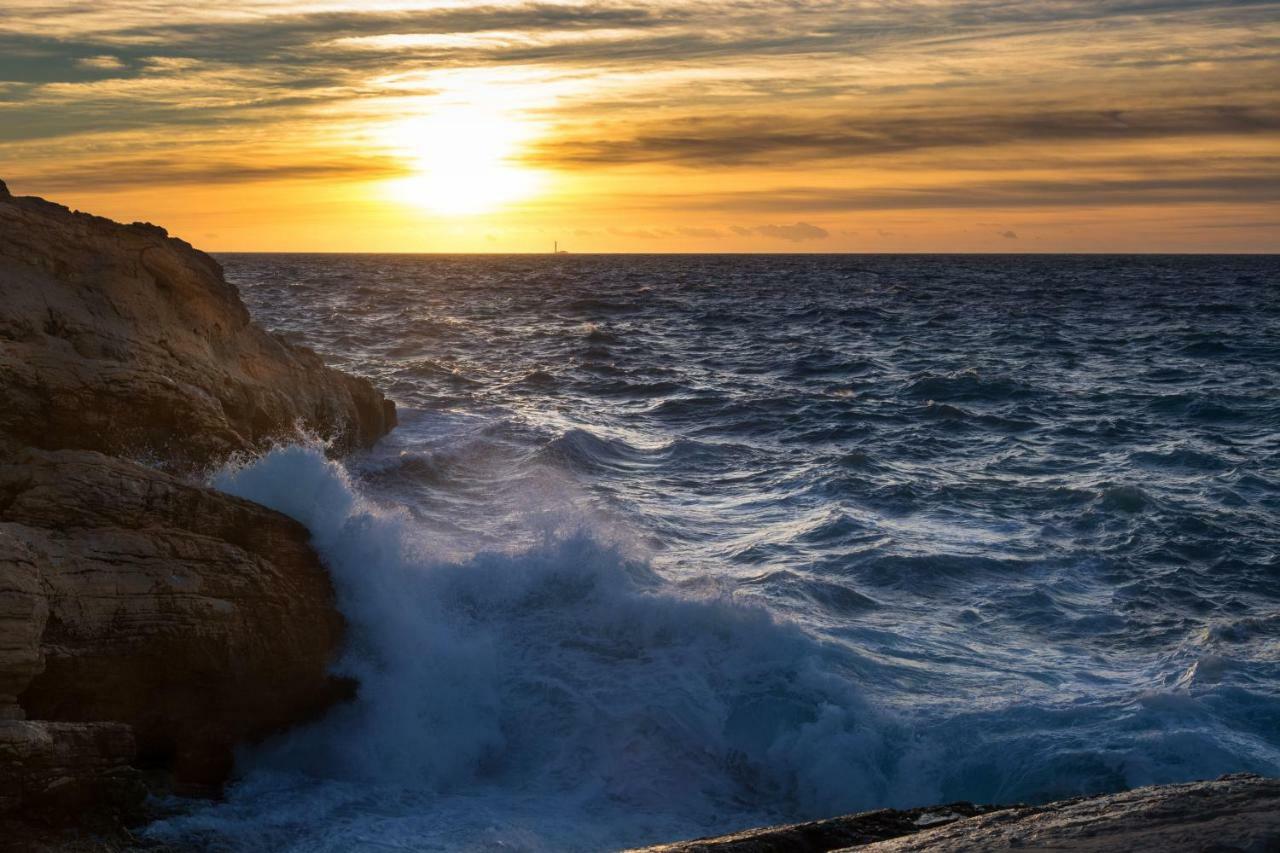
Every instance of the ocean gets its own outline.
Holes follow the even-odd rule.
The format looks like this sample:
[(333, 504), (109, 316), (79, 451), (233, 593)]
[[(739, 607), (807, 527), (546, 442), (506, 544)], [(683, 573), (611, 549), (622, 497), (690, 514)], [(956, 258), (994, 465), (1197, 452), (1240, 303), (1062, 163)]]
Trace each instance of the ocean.
[(575, 256), (221, 255), (257, 322), (318, 350), (331, 365), (371, 378), (400, 405), (401, 426), (370, 452), (332, 462), (312, 440), (213, 473), (218, 488), (273, 506), (305, 523), (332, 573), (351, 636), (335, 670), (360, 679), (359, 697), (315, 722), (242, 752), (225, 801), (188, 803), (146, 835), (214, 851), (607, 850), (857, 810), (955, 801), (1026, 802), (1246, 771), (1280, 775), (1280, 256)]

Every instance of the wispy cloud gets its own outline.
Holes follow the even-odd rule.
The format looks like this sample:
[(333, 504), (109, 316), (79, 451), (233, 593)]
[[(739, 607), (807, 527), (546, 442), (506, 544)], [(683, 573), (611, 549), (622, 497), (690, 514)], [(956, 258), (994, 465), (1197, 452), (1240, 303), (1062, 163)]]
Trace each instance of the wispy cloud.
[(633, 136), (610, 140), (551, 140), (531, 156), (532, 161), (560, 165), (611, 165), (652, 162), (679, 164), (695, 168), (718, 165), (810, 166), (816, 161), (844, 159), (933, 148), (971, 148), (1026, 143), (1106, 141), (1113, 142), (1170, 137), (1274, 135), (1280, 132), (1280, 104), (1221, 104), (1186, 106), (1079, 109), (1048, 109), (1032, 104), (1004, 104), (995, 112), (936, 110), (925, 113), (915, 110), (885, 114), (863, 113), (789, 118), (756, 116), (734, 118), (694, 117), (672, 122), (630, 128)]
[(340, 179), (380, 179), (405, 175), (404, 165), (388, 158), (353, 158), (325, 161), (286, 161), (269, 164), (238, 161), (190, 162), (180, 158), (146, 158), (133, 160), (111, 160), (59, 167), (52, 163), (43, 170), (24, 175), (24, 183), (48, 192), (79, 189), (89, 183), (100, 189), (120, 189), (143, 186), (217, 185), (249, 182)]
[(116, 71), (123, 70), (129, 66), (117, 57), (106, 55), (96, 56), (82, 57), (75, 60), (75, 64), (80, 67), (108, 71)]
[(716, 228), (700, 227), (680, 227), (675, 230), (679, 235), (692, 238), (705, 239), (720, 239), (725, 235)]
[(826, 239), (831, 235), (827, 230), (819, 226), (805, 222), (797, 222), (793, 224), (768, 224), (749, 227), (739, 226), (732, 226), (733, 232), (740, 236), (760, 236), (772, 239), (778, 239), (794, 242), (800, 242)]
[(664, 229), (650, 229), (640, 228), (630, 229), (613, 227), (608, 229), (608, 233), (614, 236), (632, 239), (655, 240), (671, 236), (671, 232)]
[(1273, 202), (1280, 194), (1280, 169), (1275, 174), (1258, 176), (1190, 176), (1179, 178), (1077, 180), (1072, 178), (1029, 180), (996, 180), (933, 188), (902, 189), (887, 187), (843, 188), (815, 187), (788, 187), (765, 190), (701, 194), (695, 197), (659, 195), (649, 197), (644, 204), (656, 208), (680, 207), (704, 210), (743, 210), (768, 213), (810, 211), (842, 212), (857, 211), (944, 209), (1001, 209), (1184, 203), (1217, 203), (1238, 201)]

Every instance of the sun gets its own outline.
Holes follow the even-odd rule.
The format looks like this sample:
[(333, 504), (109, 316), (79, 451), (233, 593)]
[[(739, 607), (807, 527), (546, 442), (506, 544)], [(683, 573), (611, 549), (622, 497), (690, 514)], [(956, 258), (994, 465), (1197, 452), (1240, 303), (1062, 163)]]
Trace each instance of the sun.
[(487, 213), (532, 195), (542, 182), (538, 173), (514, 164), (514, 158), (531, 134), (529, 128), (509, 114), (502, 111), (467, 105), (447, 107), (424, 117), (397, 123), (387, 134), (392, 145), (412, 162), (413, 175), (391, 182), (390, 193), (398, 200), (420, 206), (440, 215), (465, 216)]

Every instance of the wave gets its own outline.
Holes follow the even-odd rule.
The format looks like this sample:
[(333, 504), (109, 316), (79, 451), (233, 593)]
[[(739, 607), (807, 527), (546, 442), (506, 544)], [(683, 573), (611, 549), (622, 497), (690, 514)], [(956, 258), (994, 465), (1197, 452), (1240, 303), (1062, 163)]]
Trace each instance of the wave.
[(983, 376), (973, 369), (944, 375), (928, 374), (917, 377), (902, 390), (905, 395), (916, 398), (940, 401), (988, 401), (999, 402), (1022, 399), (1037, 394), (1036, 390), (1025, 383), (1006, 376)]
[[(1177, 668), (1205, 658), (1196, 673), (1171, 687), (1107, 694), (1107, 672), (1089, 676), (1099, 695), (1088, 698), (1077, 675), (1021, 653), (1054, 687), (1040, 698), (1008, 692), (1009, 702), (935, 703), (937, 674), (959, 665), (956, 659), (919, 671), (914, 644), (904, 647), (906, 670), (809, 632), (712, 584), (671, 584), (610, 532), (566, 518), (530, 548), (443, 559), (434, 534), (403, 512), (366, 501), (347, 469), (312, 446), (290, 446), (215, 476), (216, 487), (285, 512), (306, 525), (331, 574), (350, 635), (335, 670), (360, 682), (357, 697), (316, 722), (243, 752), (226, 802), (195, 807), (148, 827), (148, 837), (197, 849), (244, 852), (481, 849), (532, 851), (609, 849), (886, 805), (909, 805), (961, 798), (990, 801), (1033, 800), (1252, 768), (1267, 773), (1280, 769), (1280, 744), (1257, 724), (1273, 701), (1215, 676), (1224, 668), (1198, 650)], [(885, 559), (860, 575), (878, 590), (914, 594), (945, 576), (1021, 573), (1015, 561)], [(847, 586), (774, 571), (744, 584), (765, 594), (799, 592), (842, 616), (846, 634), (880, 611), (879, 602)], [(1222, 630), (1227, 638), (1257, 629), (1243, 623)], [(976, 638), (954, 654), (982, 655)], [(918, 709), (883, 699), (915, 695)], [(822, 532), (840, 534), (847, 525), (837, 517)]]
[[(349, 849), (354, 835), (339, 841), (287, 841), (301, 809), (340, 810), (363, 785), (421, 801), (504, 793), (507, 799), (533, 796), (561, 811), (541, 818), (507, 802), (515, 820), (536, 821), (538, 837), (556, 836), (559, 822), (573, 827), (572, 846), (598, 850), (606, 826), (609, 840), (650, 839), (700, 826), (723, 826), (728, 814), (753, 822), (795, 812), (814, 815), (871, 804), (883, 798), (884, 726), (848, 680), (834, 677), (833, 651), (760, 609), (717, 596), (678, 594), (643, 562), (580, 530), (548, 536), (540, 546), (520, 553), (482, 553), (454, 564), (433, 559), (431, 540), (404, 514), (375, 508), (360, 497), (346, 470), (316, 448), (298, 446), (276, 449), (257, 463), (216, 476), (218, 488), (271, 506), (305, 523), (334, 578), (340, 608), (350, 622), (350, 641), (336, 669), (361, 683), (356, 701), (335, 709), (321, 722), (280, 737), (242, 757), (243, 780), (225, 809), (252, 809), (265, 792), (291, 786), (300, 802), (282, 803), (278, 836), (255, 819), (255, 849)], [(158, 825), (154, 832), (235, 832), (225, 813)]]
[(1180, 448), (1162, 452), (1152, 451), (1138, 451), (1130, 455), (1131, 461), (1142, 466), (1160, 469), (1183, 470), (1197, 473), (1228, 470), (1232, 467), (1230, 463), (1215, 454), (1186, 448)]
[(650, 447), (639, 447), (620, 438), (603, 436), (583, 428), (572, 428), (550, 440), (538, 451), (537, 458), (552, 465), (587, 472), (624, 472), (675, 464), (691, 467), (714, 466), (719, 470), (752, 454), (749, 447), (731, 442), (710, 443), (688, 438), (679, 438)]

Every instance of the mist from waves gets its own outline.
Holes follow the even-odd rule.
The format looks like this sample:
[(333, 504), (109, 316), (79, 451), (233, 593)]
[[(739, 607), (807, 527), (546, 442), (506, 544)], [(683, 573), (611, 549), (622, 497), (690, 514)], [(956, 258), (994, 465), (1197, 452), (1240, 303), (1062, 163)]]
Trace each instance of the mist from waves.
[(1034, 801), (1245, 770), (1280, 774), (1280, 397), (1280, 280), (1270, 259), (465, 258), (241, 256), (226, 261), (257, 318), (389, 388), (402, 407), (402, 426), (371, 452), (333, 463), (313, 445), (288, 446), (220, 473), (216, 486), (281, 510), (305, 523), (333, 576), (351, 637), (338, 668), (361, 682), (358, 698), (317, 723), (243, 753), (228, 798), (151, 827), (151, 836), (214, 850), (604, 850), (870, 807), (955, 801)]
[(220, 489), (280, 510), (305, 524), (334, 578), (340, 608), (350, 622), (349, 645), (335, 671), (359, 679), (359, 697), (318, 724), (292, 732), (241, 757), (242, 780), (224, 805), (151, 830), (152, 836), (256, 850), (347, 850), (405, 845), (409, 849), (463, 849), (470, 845), (544, 850), (599, 849), (798, 813), (814, 815), (891, 796), (885, 737), (890, 727), (860, 699), (853, 681), (840, 677), (840, 653), (754, 607), (709, 591), (683, 595), (618, 543), (570, 518), (564, 528), (542, 527), (538, 545), (513, 553), (483, 552), (456, 563), (435, 559), (432, 542), (404, 511), (376, 507), (362, 497), (342, 464), (327, 460), (318, 445), (276, 449), (257, 462), (225, 470), (213, 480)]

